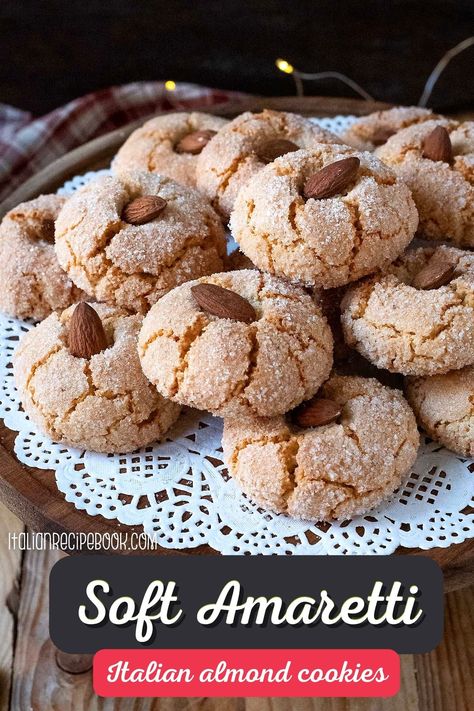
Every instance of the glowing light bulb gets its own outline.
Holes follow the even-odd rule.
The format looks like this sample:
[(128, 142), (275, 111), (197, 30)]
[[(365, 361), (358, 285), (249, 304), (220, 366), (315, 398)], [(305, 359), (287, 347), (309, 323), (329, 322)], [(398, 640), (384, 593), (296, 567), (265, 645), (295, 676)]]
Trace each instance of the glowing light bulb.
[(277, 58), (279, 59), (276, 59), (275, 63), (278, 69), (284, 73), (288, 74), (292, 74), (294, 71), (294, 67), (286, 60), (281, 58)]
[(165, 82), (165, 86), (166, 90), (170, 91), (174, 91), (176, 88), (176, 84), (173, 80), (169, 80)]

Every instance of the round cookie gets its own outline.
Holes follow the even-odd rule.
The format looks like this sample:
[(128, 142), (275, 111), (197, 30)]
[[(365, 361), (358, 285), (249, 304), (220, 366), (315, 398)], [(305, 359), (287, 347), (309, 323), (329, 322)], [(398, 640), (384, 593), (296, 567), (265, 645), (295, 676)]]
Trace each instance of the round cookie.
[[(329, 288), (344, 285), (389, 264), (403, 251), (414, 235), (417, 224), (417, 213), (409, 189), (391, 171), (369, 152), (359, 153), (346, 146), (320, 144), (310, 151), (302, 150), (283, 156), (264, 168), (242, 188), (237, 198), (230, 222), (232, 233), (242, 250), (259, 269), (311, 286)], [(359, 167), (354, 169), (348, 183), (341, 184), (340, 161)], [(336, 192), (325, 191), (322, 197), (306, 197), (309, 188), (315, 185), (326, 188), (332, 175), (330, 186)]]
[(375, 112), (359, 118), (347, 129), (341, 135), (341, 139), (349, 145), (359, 150), (372, 150), (385, 143), (389, 138), (400, 130), (412, 125), (432, 119), (439, 118), (429, 109), (413, 106), (403, 107), (403, 106)]
[(65, 202), (65, 198), (52, 194), (40, 196), (33, 200), (20, 204), (5, 215), (0, 226), (0, 310), (11, 316), (22, 319), (29, 318), (41, 320), (57, 309), (64, 309), (81, 298), (83, 294), (72, 282), (66, 273), (60, 268), (54, 249), (54, 221)]
[[(105, 332), (104, 349), (89, 357), (80, 357), (73, 355), (72, 319), (75, 308), (84, 309), (84, 303), (70, 308), (60, 314), (53, 313), (24, 336), (15, 355), (14, 364), (15, 378), (25, 412), (54, 441), (68, 444), (74, 447), (102, 452), (122, 452), (131, 451), (160, 439), (179, 416), (179, 407), (161, 397), (143, 375), (137, 353), (136, 342), (142, 318), (103, 304), (93, 304), (93, 309), (100, 318)], [(87, 333), (87, 323), (80, 333)]]
[[(449, 240), (461, 247), (474, 247), (474, 121), (462, 123), (440, 119), (421, 123), (402, 130), (376, 150), (376, 155), (394, 170), (398, 176), (404, 180), (411, 190), (419, 213), (419, 236), (430, 239)], [(430, 135), (438, 127), (443, 127), (449, 135), (451, 147), (446, 154), (447, 161), (427, 157), (426, 143)], [(436, 158), (438, 154), (427, 151)]]
[[(145, 374), (164, 397), (222, 416), (270, 415), (283, 413), (314, 394), (331, 371), (333, 342), (330, 330), (320, 310), (303, 290), (255, 270), (244, 270), (213, 275), (178, 287), (157, 302), (146, 317), (139, 338), (139, 355)], [(197, 285), (215, 285), (233, 292), (231, 309), (222, 310), (228, 300), (229, 294), (210, 295), (211, 303), (217, 310), (201, 306), (195, 295)], [(237, 294), (245, 300), (242, 304)]]
[(210, 199), (211, 203), (224, 219), (228, 219), (240, 188), (265, 165), (272, 160), (275, 153), (281, 155), (278, 150), (292, 149), (280, 140), (289, 141), (294, 144), (293, 150), (300, 148), (311, 148), (318, 143), (341, 143), (337, 137), (303, 117), (292, 113), (265, 110), (260, 113), (245, 112), (223, 127), (202, 151), (198, 159), (197, 174), (197, 186)]
[(414, 415), (401, 394), (380, 384), (377, 380), (350, 376), (333, 375), (323, 386), (318, 396), (335, 403), (339, 417), (326, 425), (299, 427), (289, 413), (286, 417), (225, 420), (223, 440), (224, 458), (230, 472), (247, 495), (263, 507), (298, 518), (316, 521), (347, 518), (365, 513), (391, 495), (401, 483), (416, 459), (419, 437)]
[[(422, 248), (410, 250), (385, 271), (349, 288), (342, 301), (342, 324), (346, 342), (378, 367), (407, 375), (433, 375), (464, 367), (474, 362), (474, 254), (453, 248), (442, 246), (436, 248)], [(424, 283), (418, 282), (431, 272), (433, 278)], [(444, 272), (447, 278), (436, 279), (436, 275)]]
[[(75, 283), (97, 299), (137, 312), (146, 312), (153, 303), (173, 287), (188, 280), (222, 270), (225, 247), (225, 234), (221, 223), (214, 211), (197, 191), (179, 184), (166, 177), (150, 173), (134, 173), (122, 178), (104, 176), (88, 184), (69, 199), (59, 214), (56, 224), (56, 251), (59, 262)], [(135, 215), (131, 218), (126, 210), (133, 201), (144, 196), (157, 196), (167, 202), (157, 216), (140, 225)]]
[(135, 170), (152, 172), (167, 176), (184, 185), (194, 187), (196, 183), (196, 167), (199, 154), (206, 143), (227, 121), (220, 117), (198, 112), (177, 112), (155, 117), (133, 132), (121, 147), (112, 162), (112, 172), (119, 176), (126, 175)]
[(474, 367), (471, 366), (445, 374), (424, 378), (410, 377), (406, 379), (406, 395), (414, 411), (419, 424), (431, 438), (462, 456), (474, 457)]

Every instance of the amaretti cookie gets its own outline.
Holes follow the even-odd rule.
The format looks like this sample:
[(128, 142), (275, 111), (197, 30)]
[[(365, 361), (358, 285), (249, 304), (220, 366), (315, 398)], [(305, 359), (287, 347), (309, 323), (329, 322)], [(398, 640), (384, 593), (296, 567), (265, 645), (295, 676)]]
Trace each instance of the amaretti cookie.
[(266, 415), (283, 413), (314, 394), (330, 373), (332, 362), (332, 335), (320, 310), (303, 290), (255, 270), (243, 270), (215, 275), (181, 285), (158, 301), (145, 318), (139, 339), (139, 354), (144, 372), (160, 393), (176, 402), (189, 405), (221, 416)]
[(383, 144), (393, 135), (403, 128), (438, 117), (429, 109), (413, 106), (406, 107), (396, 107), (389, 109), (375, 112), (359, 118), (347, 129), (341, 135), (342, 140), (349, 145), (359, 150), (367, 150), (371, 151)]
[(132, 133), (119, 150), (112, 163), (112, 171), (119, 176), (136, 170), (157, 173), (167, 176), (184, 185), (194, 187), (196, 183), (196, 167), (199, 154), (213, 136), (227, 121), (220, 117), (198, 112), (179, 112), (165, 114), (151, 119)]
[(89, 305), (82, 302), (60, 314), (54, 313), (23, 336), (15, 356), (14, 371), (24, 410), (43, 432), (57, 442), (63, 442), (74, 447), (103, 452), (127, 452), (160, 439), (179, 416), (179, 407), (161, 397), (143, 375), (137, 353), (137, 336), (141, 323), (141, 316), (127, 314), (119, 309), (101, 304)]
[(401, 257), (382, 274), (375, 275), (348, 289), (342, 301), (342, 323), (346, 342), (378, 367), (409, 375), (431, 375), (461, 368), (474, 362), (474, 254), (453, 248), (441, 246), (436, 248), (422, 248), (411, 250)]
[(166, 177), (150, 173), (133, 173), (121, 178), (106, 176), (98, 178), (74, 194), (63, 207), (56, 222), (56, 252), (60, 264), (78, 286), (97, 299), (137, 312), (145, 313), (155, 301), (175, 286), (191, 279), (222, 270), (225, 247), (225, 234), (219, 219), (205, 199), (195, 190), (185, 187)]
[(298, 518), (316, 521), (347, 518), (365, 513), (391, 495), (402, 482), (416, 459), (419, 437), (414, 415), (401, 394), (380, 384), (376, 379), (334, 375), (324, 385), (316, 397), (285, 417), (225, 420), (223, 440), (224, 460), (243, 491), (253, 500), (263, 507)]
[(54, 248), (54, 222), (66, 198), (52, 194), (40, 196), (31, 201), (20, 204), (5, 215), (0, 226), (0, 310), (11, 316), (22, 319), (29, 318), (40, 321), (56, 309), (64, 309), (82, 297), (83, 293), (75, 285), (59, 265)]
[(428, 377), (410, 377), (406, 379), (406, 391), (407, 397), (414, 411), (419, 424), (431, 438), (464, 457), (474, 457), (474, 365), (445, 374)]
[(449, 240), (462, 247), (474, 247), (474, 122), (459, 123), (452, 121), (438, 119), (421, 123), (402, 130), (376, 150), (376, 155), (389, 166), (404, 180), (411, 190), (419, 213), (419, 235), (430, 239)]
[(227, 220), (233, 207), (237, 194), (241, 187), (265, 165), (271, 162), (277, 157), (300, 148), (311, 148), (318, 143), (341, 143), (340, 139), (301, 116), (291, 113), (265, 110), (260, 113), (245, 112), (223, 127), (203, 150), (199, 156), (197, 170), (197, 187), (205, 193), (217, 211)]
[(230, 222), (232, 233), (242, 250), (259, 269), (306, 285), (327, 288), (344, 285), (389, 264), (403, 251), (414, 235), (418, 223), (417, 212), (408, 187), (389, 169), (370, 153), (359, 153), (346, 146), (320, 144), (310, 150), (302, 150), (282, 156), (264, 168), (240, 190)]

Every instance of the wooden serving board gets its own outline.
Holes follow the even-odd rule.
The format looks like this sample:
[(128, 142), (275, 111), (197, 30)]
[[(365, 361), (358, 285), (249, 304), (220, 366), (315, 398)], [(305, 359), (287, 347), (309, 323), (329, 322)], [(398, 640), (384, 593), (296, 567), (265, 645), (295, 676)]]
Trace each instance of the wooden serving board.
[[(35, 531), (55, 533), (103, 533), (141, 531), (141, 527), (123, 526), (114, 520), (109, 520), (99, 515), (91, 516), (65, 501), (63, 494), (57, 489), (54, 472), (27, 467), (17, 460), (14, 453), (14, 442), (16, 434), (4, 426), (2, 421), (0, 425), (0, 499), (29, 527)], [(124, 128), (112, 132), (91, 141), (54, 162), (27, 181), (0, 205), (0, 216), (20, 202), (31, 199), (42, 193), (53, 192), (67, 180), (76, 175), (108, 166), (112, 157), (131, 132), (147, 119), (143, 119)], [(305, 115), (322, 116), (335, 116), (339, 114), (361, 115), (389, 107), (385, 103), (338, 98), (316, 97), (284, 97), (270, 98), (250, 97), (236, 103), (204, 108), (206, 112), (232, 117), (243, 111), (270, 108), (297, 112)], [(427, 551), (399, 548), (397, 554), (427, 555), (438, 562), (444, 570), (446, 589), (455, 589), (474, 582), (474, 546), (470, 540), (447, 548), (437, 548)], [(198, 548), (177, 551), (161, 548), (152, 554), (208, 555), (217, 554), (215, 550), (206, 545)]]

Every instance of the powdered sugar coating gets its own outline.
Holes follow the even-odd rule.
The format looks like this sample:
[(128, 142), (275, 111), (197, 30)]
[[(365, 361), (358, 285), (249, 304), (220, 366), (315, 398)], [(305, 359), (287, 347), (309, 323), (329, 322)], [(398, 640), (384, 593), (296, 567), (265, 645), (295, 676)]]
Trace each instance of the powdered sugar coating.
[[(221, 416), (266, 415), (282, 413), (313, 395), (329, 374), (332, 364), (332, 337), (328, 326), (319, 309), (303, 290), (254, 269), (213, 275), (178, 287), (157, 302), (146, 317), (139, 338), (139, 354), (144, 372), (161, 394), (177, 402), (206, 410)], [(191, 292), (194, 283), (212, 283), (235, 292), (249, 301), (256, 311), (257, 320), (250, 324), (214, 316), (200, 309)]]
[(5, 215), (0, 226), (0, 310), (12, 316), (22, 319), (29, 318), (41, 320), (57, 309), (63, 309), (80, 299), (84, 295), (72, 282), (68, 276), (60, 267), (54, 250), (54, 221), (65, 202), (65, 198), (52, 194), (42, 195), (33, 200), (20, 204)]
[(415, 417), (400, 393), (383, 386), (377, 380), (350, 376), (333, 375), (321, 388), (321, 396), (336, 401), (343, 411), (339, 420), (326, 426), (304, 429), (294, 427), (289, 417), (233, 419), (225, 419), (223, 440), (224, 458), (231, 473), (248, 496), (264, 507), (296, 517), (315, 521), (347, 518), (365, 513), (385, 499), (398, 487), (416, 459), (419, 440)]
[[(371, 277), (348, 289), (342, 301), (342, 323), (346, 342), (378, 367), (409, 375), (432, 375), (463, 367), (474, 362), (474, 254), (453, 248), (441, 246), (436, 248), (421, 248), (409, 251), (388, 268), (384, 274)], [(444, 262), (456, 265), (456, 270), (450, 283), (437, 289), (420, 290), (411, 286), (412, 279), (427, 263), (435, 252)]]
[[(243, 251), (257, 267), (270, 273), (312, 286), (327, 288), (344, 285), (389, 264), (403, 251), (414, 235), (417, 224), (417, 213), (409, 189), (371, 153), (359, 153), (346, 146), (319, 144), (311, 150), (301, 150), (281, 157), (264, 168), (242, 188), (237, 198), (230, 222), (232, 233)], [(328, 165), (349, 156), (358, 156), (361, 165), (355, 181), (344, 194), (325, 199), (304, 199), (303, 187), (308, 177)]]
[(199, 156), (197, 168), (197, 186), (209, 199), (219, 214), (227, 221), (240, 188), (265, 165), (258, 156), (258, 151), (266, 141), (281, 138), (291, 141), (301, 148), (311, 148), (318, 143), (340, 143), (338, 137), (323, 129), (301, 116), (291, 113), (265, 110), (260, 113), (245, 112), (223, 127), (203, 150)]
[(359, 118), (344, 131), (341, 137), (347, 144), (359, 150), (372, 150), (385, 143), (388, 138), (402, 129), (438, 117), (429, 109), (413, 106), (406, 107), (396, 107), (389, 109), (375, 112)]
[(423, 378), (409, 377), (406, 381), (406, 394), (420, 425), (430, 437), (462, 456), (474, 457), (474, 365), (445, 374)]
[[(56, 251), (59, 262), (75, 283), (97, 299), (144, 314), (154, 302), (176, 285), (200, 276), (222, 270), (225, 247), (225, 234), (219, 219), (208, 203), (197, 191), (179, 184), (166, 177), (150, 173), (132, 173), (121, 178), (105, 176), (91, 182), (72, 196), (61, 211), (56, 222)], [(168, 202), (165, 208), (152, 222), (137, 226), (126, 223), (121, 218), (123, 208), (129, 201), (146, 194), (160, 196)]]
[(196, 183), (196, 169), (198, 156), (190, 153), (179, 153), (175, 151), (175, 146), (187, 135), (196, 131), (205, 130), (217, 131), (227, 123), (226, 119), (208, 114), (197, 112), (177, 112), (155, 117), (148, 121), (132, 133), (119, 150), (114, 159), (111, 166), (113, 173), (119, 176), (138, 170), (156, 173), (167, 176), (186, 186), (195, 187)]
[[(433, 239), (449, 240), (462, 247), (474, 247), (474, 121), (459, 123), (445, 119), (439, 119), (412, 126), (399, 132), (375, 151), (379, 158), (393, 169), (407, 184), (410, 188), (420, 216), (419, 233), (422, 237)], [(450, 135), (454, 158), (452, 162), (436, 161), (423, 157), (423, 141), (437, 126), (444, 126)]]
[(74, 447), (103, 452), (122, 452), (131, 451), (160, 439), (178, 417), (181, 408), (161, 397), (143, 375), (137, 354), (136, 341), (142, 319), (139, 315), (128, 316), (125, 312), (103, 304), (91, 304), (102, 320), (110, 346), (104, 351), (92, 356), (89, 360), (72, 356), (67, 347), (69, 323), (75, 307), (71, 307), (61, 314), (54, 313), (23, 336), (15, 356), (14, 365), (15, 379), (25, 411), (44, 433), (57, 442), (63, 442)]

